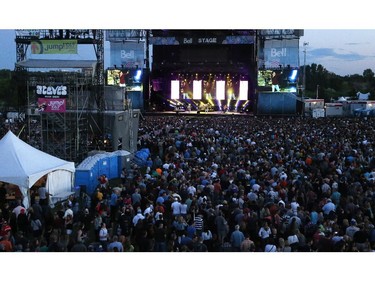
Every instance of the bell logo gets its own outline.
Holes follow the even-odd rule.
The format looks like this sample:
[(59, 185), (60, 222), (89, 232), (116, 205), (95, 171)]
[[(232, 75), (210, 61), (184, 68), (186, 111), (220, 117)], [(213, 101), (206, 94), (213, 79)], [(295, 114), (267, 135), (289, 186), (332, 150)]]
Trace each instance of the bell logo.
[(121, 59), (126, 59), (131, 60), (135, 59), (135, 51), (133, 50), (129, 50), (129, 52), (126, 52), (126, 50), (121, 50)]
[(275, 48), (271, 48), (271, 57), (286, 57), (287, 55), (287, 48), (283, 48), (279, 49), (279, 50)]
[(183, 44), (192, 44), (193, 43), (193, 39), (191, 38), (183, 38)]

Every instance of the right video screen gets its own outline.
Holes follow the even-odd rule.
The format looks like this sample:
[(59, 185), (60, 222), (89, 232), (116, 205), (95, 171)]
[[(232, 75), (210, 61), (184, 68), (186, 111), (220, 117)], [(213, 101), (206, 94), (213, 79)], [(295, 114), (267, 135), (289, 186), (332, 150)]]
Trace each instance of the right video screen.
[(293, 69), (287, 68), (289, 69), (275, 69), (259, 70), (258, 73), (257, 80), (258, 90), (264, 92), (290, 92), (294, 93), (297, 92), (298, 76), (298, 69)]

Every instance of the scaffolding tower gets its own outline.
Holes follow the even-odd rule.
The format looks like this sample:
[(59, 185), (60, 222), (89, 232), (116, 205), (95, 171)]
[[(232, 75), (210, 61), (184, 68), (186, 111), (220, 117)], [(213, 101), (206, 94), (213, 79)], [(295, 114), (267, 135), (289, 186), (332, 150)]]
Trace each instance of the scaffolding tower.
[[(105, 106), (104, 97), (104, 30), (78, 29), (49, 30), (16, 30), (16, 58), (15, 73), (24, 76), (26, 71), (26, 79), (28, 100), (27, 109), (29, 119), (39, 119), (41, 124), (41, 138), (38, 146), (45, 152), (68, 161), (80, 162), (87, 156), (91, 140), (103, 135)], [(42, 40), (65, 40), (74, 39), (79, 44), (93, 45), (96, 58), (95, 66), (77, 71), (32, 72), (27, 70), (34, 66), (27, 65), (27, 52), (32, 43)], [(69, 94), (66, 100), (66, 112), (42, 112), (38, 107), (34, 91), (37, 84), (50, 85), (65, 85)], [(63, 64), (59, 66), (60, 61), (56, 60), (53, 68), (64, 68)], [(40, 66), (44, 60), (40, 60), (38, 66), (48, 69), (48, 65)]]

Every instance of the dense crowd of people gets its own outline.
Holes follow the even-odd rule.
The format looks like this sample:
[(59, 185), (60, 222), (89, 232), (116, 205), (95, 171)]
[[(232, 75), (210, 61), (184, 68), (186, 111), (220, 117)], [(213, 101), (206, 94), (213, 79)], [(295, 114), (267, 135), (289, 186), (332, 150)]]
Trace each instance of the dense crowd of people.
[(109, 180), (103, 174), (95, 192), (89, 195), (83, 192), (78, 196), (73, 196), (61, 205), (51, 208), (46, 200), (40, 201), (38, 197), (34, 198), (30, 208), (26, 210), (19, 202), (12, 206), (7, 202), (1, 199), (1, 234), (0, 249), (6, 251), (80, 252), (85, 251), (133, 252), (371, 252), (375, 250), (374, 210), (375, 196), (375, 135), (372, 125), (372, 119), (363, 117), (327, 118), (236, 116), (176, 116), (144, 116), (140, 121), (138, 137), (138, 148), (149, 148), (150, 155), (143, 165), (133, 163), (123, 173), (119, 179)]

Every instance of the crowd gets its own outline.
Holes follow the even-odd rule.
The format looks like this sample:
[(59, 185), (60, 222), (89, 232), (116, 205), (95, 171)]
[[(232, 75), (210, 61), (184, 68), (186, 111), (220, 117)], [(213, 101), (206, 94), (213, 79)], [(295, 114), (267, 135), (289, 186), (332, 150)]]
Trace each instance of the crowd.
[(7, 202), (1, 202), (1, 218), (2, 222), (0, 247), (4, 251), (25, 251), (74, 252), (78, 251), (137, 252), (371, 252), (375, 250), (374, 208), (375, 198), (375, 134), (371, 124), (373, 120), (366, 117), (328, 118), (235, 116), (144, 116), (140, 121), (138, 137), (138, 148), (148, 148), (151, 152), (144, 166), (134, 164), (128, 169), (124, 169), (121, 178), (115, 180), (101, 179), (95, 192), (91, 196), (83, 192), (53, 209), (45, 201), (41, 202), (36, 197), (28, 211), (19, 203), (11, 207)]

